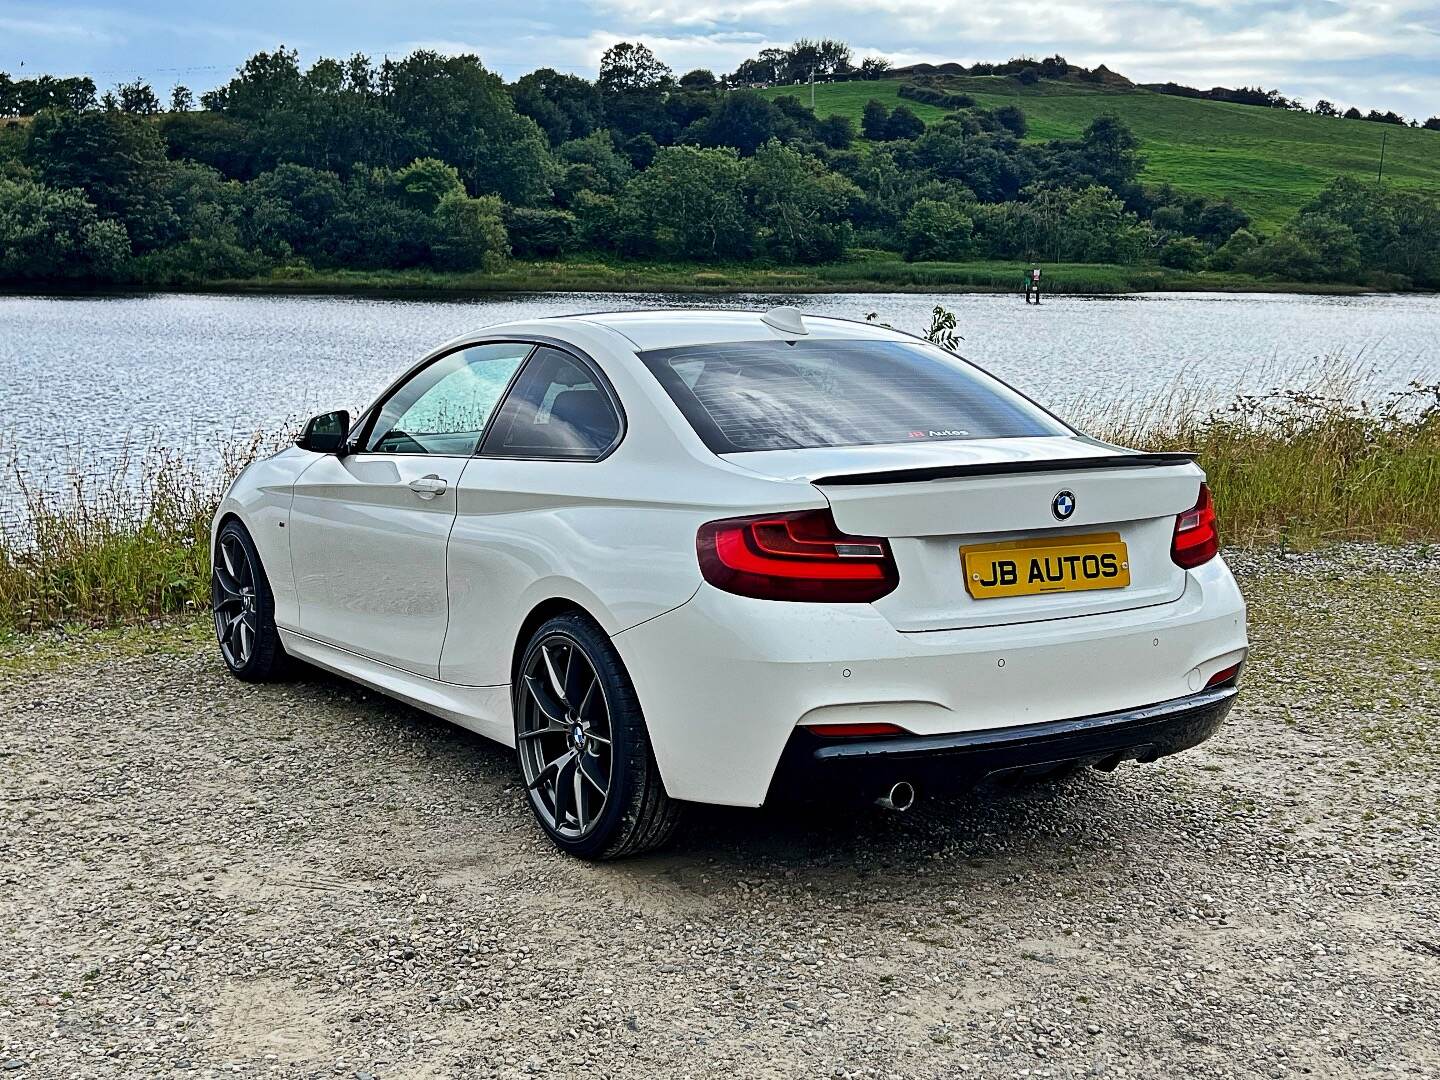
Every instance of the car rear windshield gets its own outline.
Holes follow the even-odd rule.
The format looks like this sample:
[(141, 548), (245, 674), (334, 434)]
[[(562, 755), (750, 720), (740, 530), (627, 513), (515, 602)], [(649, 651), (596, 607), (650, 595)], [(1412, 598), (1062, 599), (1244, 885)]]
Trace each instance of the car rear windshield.
[(1068, 429), (1023, 397), (956, 357), (930, 344), (879, 340), (804, 340), (795, 342), (767, 341), (696, 345), (641, 352), (640, 356), (709, 448), (716, 453), (1066, 434)]

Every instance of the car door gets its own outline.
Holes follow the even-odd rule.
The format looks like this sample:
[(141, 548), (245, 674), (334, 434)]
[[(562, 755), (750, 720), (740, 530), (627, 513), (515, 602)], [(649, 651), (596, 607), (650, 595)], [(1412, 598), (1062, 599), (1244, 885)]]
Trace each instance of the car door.
[(476, 687), (508, 683), (518, 625), (535, 600), (530, 587), (548, 577), (547, 589), (588, 576), (578, 567), (607, 561), (622, 544), (643, 546), (645, 539), (627, 531), (630, 525), (609, 511), (613, 497), (597, 474), (598, 466), (621, 441), (625, 424), (617, 395), (597, 367), (567, 350), (541, 345), (514, 382), (485, 437), (480, 453), (467, 467), (460, 483), (458, 516), (451, 535), (447, 564), (452, 618), (441, 661), (442, 680)]
[(417, 674), (436, 678), (448, 618), (446, 546), (455, 519), (460, 476), (479, 444), (499, 400), (533, 346), (528, 343), (506, 342), (475, 345), (445, 354), (409, 375), (365, 414), (348, 455), (321, 455), (296, 481), (290, 519), (290, 547), (297, 594), (299, 628), (303, 634)]

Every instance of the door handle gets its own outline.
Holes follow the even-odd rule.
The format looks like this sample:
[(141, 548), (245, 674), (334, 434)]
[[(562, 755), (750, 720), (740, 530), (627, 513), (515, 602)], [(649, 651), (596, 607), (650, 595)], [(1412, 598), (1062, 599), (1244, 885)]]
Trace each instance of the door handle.
[(408, 485), (411, 490), (424, 500), (429, 500), (447, 492), (447, 481), (435, 474), (431, 474), (424, 477), (411, 481)]

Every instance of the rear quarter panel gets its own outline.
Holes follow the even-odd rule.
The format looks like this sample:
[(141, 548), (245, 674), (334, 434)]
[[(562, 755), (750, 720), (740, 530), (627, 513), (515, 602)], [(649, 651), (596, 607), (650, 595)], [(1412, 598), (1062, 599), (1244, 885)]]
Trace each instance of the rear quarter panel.
[(764, 477), (725, 462), (707, 450), (625, 340), (604, 327), (572, 327), (566, 336), (605, 372), (624, 408), (626, 428), (620, 445), (601, 461), (555, 461), (478, 457), (469, 461), (459, 483), (457, 515), (448, 550), (449, 625), (439, 667), (442, 681), (471, 686), (508, 684), (520, 632), (530, 614), (547, 601), (565, 600), (584, 608), (611, 637), (683, 604), (694, 595), (701, 581), (694, 540), (701, 523), (719, 518), (774, 510), (824, 507), (825, 499), (806, 481)]
[(457, 519), (450, 539), (447, 573), (451, 615), (439, 670), (442, 681), (474, 686), (508, 683), (521, 628), (532, 611), (549, 600), (567, 600), (586, 610), (611, 637), (687, 602), (701, 583), (694, 538), (700, 525), (715, 518), (782, 508), (823, 506), (823, 499), (808, 485), (780, 484), (731, 475), (722, 467), (662, 465), (617, 453), (595, 463), (473, 459), (461, 479)]

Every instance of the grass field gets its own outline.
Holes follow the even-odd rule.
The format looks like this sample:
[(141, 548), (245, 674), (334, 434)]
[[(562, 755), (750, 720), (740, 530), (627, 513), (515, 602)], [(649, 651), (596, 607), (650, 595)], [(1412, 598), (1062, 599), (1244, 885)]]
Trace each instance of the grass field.
[[(1383, 135), (1386, 139), (1384, 176), (1396, 184), (1440, 191), (1440, 132), (1321, 117), (1311, 114), (1162, 95), (1145, 90), (1043, 81), (1028, 88), (1010, 77), (986, 76), (949, 79), (944, 86), (970, 94), (985, 108), (1014, 103), (1025, 111), (1030, 126), (1029, 141), (1076, 137), (1095, 116), (1111, 111), (1122, 117), (1142, 141), (1147, 163), (1144, 178), (1147, 182), (1167, 182), (1184, 191), (1216, 197), (1229, 196), (1265, 229), (1277, 226), (1337, 174), (1375, 177)], [(899, 98), (900, 79), (815, 86), (815, 101), (818, 114), (851, 116), (858, 125), (863, 106), (872, 98), (891, 106), (903, 103), (929, 124), (947, 114), (944, 110)], [(809, 87), (775, 87), (764, 92), (772, 97), (788, 93), (809, 104)]]

